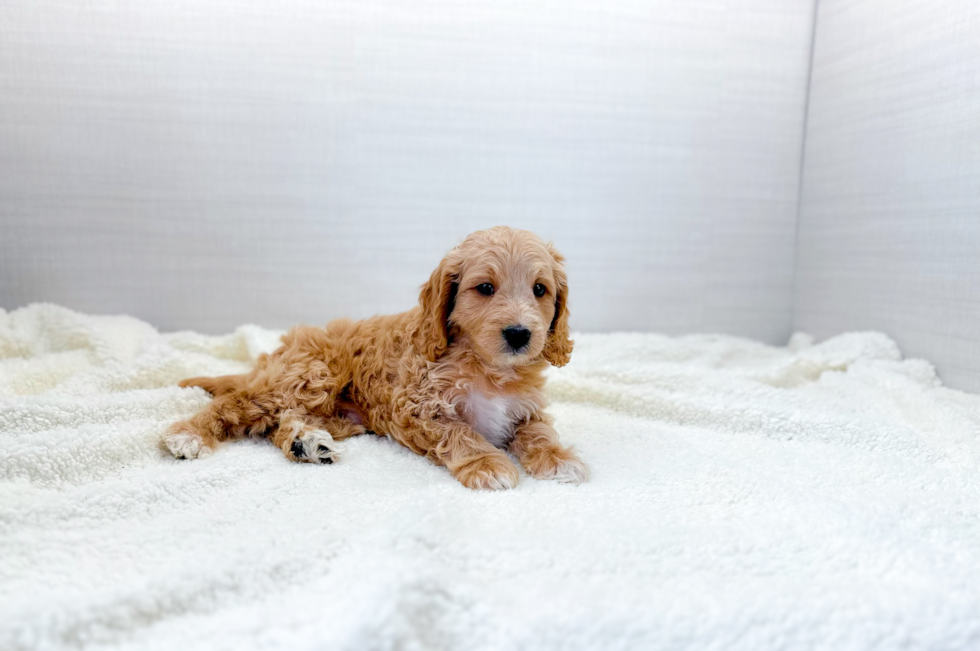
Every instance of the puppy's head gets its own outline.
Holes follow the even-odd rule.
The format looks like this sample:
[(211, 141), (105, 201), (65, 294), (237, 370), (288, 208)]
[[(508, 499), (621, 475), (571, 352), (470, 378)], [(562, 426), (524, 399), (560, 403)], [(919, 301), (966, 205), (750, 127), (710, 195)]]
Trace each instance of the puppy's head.
[(532, 233), (504, 226), (471, 234), (445, 257), (421, 292), (423, 350), (431, 360), (438, 358), (455, 338), (464, 339), (487, 364), (500, 367), (532, 364), (543, 358), (555, 366), (562, 366), (568, 362), (572, 348), (568, 330), (567, 283), (562, 256)]

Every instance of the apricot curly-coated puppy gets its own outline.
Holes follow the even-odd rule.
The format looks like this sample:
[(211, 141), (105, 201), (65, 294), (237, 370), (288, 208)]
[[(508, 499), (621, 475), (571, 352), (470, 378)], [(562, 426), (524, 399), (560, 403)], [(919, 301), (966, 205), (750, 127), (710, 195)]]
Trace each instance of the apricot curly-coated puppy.
[(339, 449), (335, 442), (368, 431), (388, 436), (445, 467), (465, 486), (476, 489), (507, 489), (518, 483), (518, 470), (503, 450), (510, 450), (532, 477), (577, 483), (587, 479), (588, 469), (570, 448), (562, 447), (545, 408), (543, 371), (549, 363), (560, 367), (568, 362), (573, 346), (568, 332), (567, 285), (562, 256), (530, 232), (503, 227), (473, 233), (447, 255), (422, 289), (418, 307), (402, 314), (374, 317), (363, 321), (337, 320), (322, 328), (300, 326), (288, 331), (279, 350), (261, 356), (251, 374), (184, 380), (180, 386), (200, 386), (214, 395), (213, 403), (190, 419), (173, 425), (164, 441), (177, 458), (206, 457), (220, 440), (266, 435), (293, 461), (332, 463)]

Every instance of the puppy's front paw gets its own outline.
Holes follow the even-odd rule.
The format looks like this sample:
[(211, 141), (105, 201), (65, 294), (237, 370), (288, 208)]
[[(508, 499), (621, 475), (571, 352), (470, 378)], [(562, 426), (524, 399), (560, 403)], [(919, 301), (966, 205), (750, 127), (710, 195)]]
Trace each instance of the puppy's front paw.
[(527, 456), (522, 462), (528, 474), (538, 479), (544, 479), (567, 483), (583, 483), (590, 477), (588, 467), (570, 449), (558, 447), (554, 448), (548, 448)]
[(176, 459), (185, 459), (204, 458), (212, 455), (212, 449), (206, 445), (201, 437), (189, 431), (181, 429), (177, 429), (168, 433), (164, 437), (164, 443)]
[(469, 489), (499, 490), (512, 488), (517, 485), (519, 477), (518, 470), (504, 453), (493, 453), (480, 456), (467, 461), (457, 468), (453, 469), (453, 473), (457, 480)]
[(312, 463), (331, 464), (338, 460), (341, 447), (327, 431), (313, 428), (295, 428), (293, 437), (286, 441), (285, 450), (287, 457), (294, 461)]

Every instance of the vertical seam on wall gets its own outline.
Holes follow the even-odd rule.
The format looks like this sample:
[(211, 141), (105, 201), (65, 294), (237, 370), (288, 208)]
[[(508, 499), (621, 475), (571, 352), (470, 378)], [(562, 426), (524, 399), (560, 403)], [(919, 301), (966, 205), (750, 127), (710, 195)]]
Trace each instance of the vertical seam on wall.
[(792, 289), (789, 320), (790, 326), (790, 335), (796, 331), (798, 295), (798, 281), (800, 273), (800, 236), (803, 202), (803, 196), (806, 156), (806, 147), (808, 138), (809, 118), (817, 29), (819, 0), (813, 0), (812, 19), (808, 67), (805, 90), (798, 176), (796, 212), (792, 269), (793, 277), (791, 285)]

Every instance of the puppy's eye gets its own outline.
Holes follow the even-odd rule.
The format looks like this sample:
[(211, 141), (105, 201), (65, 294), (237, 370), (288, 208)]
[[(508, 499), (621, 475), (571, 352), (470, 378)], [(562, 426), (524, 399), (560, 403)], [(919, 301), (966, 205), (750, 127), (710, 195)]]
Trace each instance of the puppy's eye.
[(533, 292), (536, 297), (543, 297), (547, 290), (545, 286), (540, 283), (536, 283), (533, 288)]
[(486, 296), (492, 296), (495, 292), (493, 285), (489, 283), (483, 283), (476, 286), (475, 288), (481, 295)]

